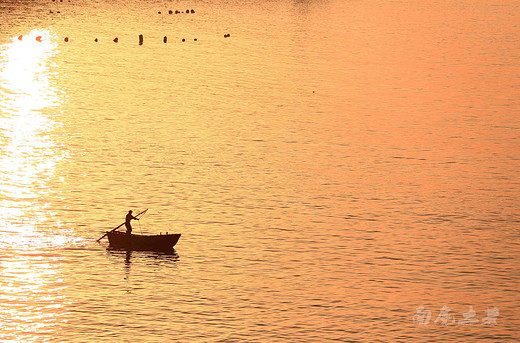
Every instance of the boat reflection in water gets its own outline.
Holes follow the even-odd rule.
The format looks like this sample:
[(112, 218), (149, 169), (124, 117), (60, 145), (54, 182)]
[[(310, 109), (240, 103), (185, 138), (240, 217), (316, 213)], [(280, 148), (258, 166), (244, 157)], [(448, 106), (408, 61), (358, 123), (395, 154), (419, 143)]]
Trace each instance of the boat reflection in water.
[(136, 251), (120, 249), (115, 249), (108, 246), (107, 252), (109, 255), (119, 259), (124, 256), (125, 265), (129, 268), (132, 263), (132, 260), (138, 259), (145, 259), (149, 263), (155, 264), (159, 264), (171, 262), (176, 262), (179, 260), (179, 256), (175, 250), (175, 249), (168, 251)]
[[(124, 273), (121, 277), (128, 282), (132, 281), (132, 276), (138, 280), (151, 268), (157, 270), (157, 268), (164, 271), (165, 275), (170, 274), (172, 268), (175, 268), (176, 263), (179, 259), (179, 256), (174, 249), (168, 252), (138, 251), (115, 249), (109, 247), (106, 251), (110, 260), (115, 264), (120, 265), (124, 258)], [(134, 290), (132, 284), (126, 284), (127, 288), (126, 292), (131, 294)]]

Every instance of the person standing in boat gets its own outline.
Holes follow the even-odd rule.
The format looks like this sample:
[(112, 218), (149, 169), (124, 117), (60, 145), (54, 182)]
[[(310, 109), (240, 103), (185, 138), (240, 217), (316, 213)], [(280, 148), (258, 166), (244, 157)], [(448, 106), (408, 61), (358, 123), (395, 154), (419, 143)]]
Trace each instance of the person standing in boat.
[(125, 220), (126, 232), (127, 234), (131, 234), (132, 230), (131, 223), (130, 225), (131, 220), (140, 220), (132, 215), (132, 210), (129, 210), (128, 214), (126, 216)]

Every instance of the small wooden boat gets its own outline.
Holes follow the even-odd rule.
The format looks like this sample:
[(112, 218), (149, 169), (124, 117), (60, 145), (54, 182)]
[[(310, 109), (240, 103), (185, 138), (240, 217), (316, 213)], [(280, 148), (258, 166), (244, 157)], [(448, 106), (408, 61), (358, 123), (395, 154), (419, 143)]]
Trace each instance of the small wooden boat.
[(140, 235), (132, 234), (129, 235), (124, 232), (114, 231), (110, 232), (107, 232), (109, 243), (109, 247), (115, 249), (137, 250), (156, 251), (171, 251), (180, 238), (181, 234)]

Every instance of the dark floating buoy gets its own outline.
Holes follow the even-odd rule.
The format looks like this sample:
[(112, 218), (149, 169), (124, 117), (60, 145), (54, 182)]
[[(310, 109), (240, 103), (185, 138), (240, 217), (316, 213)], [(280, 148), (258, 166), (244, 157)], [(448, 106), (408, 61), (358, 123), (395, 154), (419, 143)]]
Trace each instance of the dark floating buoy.
[(224, 37), (226, 38), (230, 37), (230, 34), (225, 34)]
[(194, 41), (197, 41), (197, 38), (194, 38)]
[(118, 42), (118, 38), (117, 37), (113, 40), (116, 44)]
[(185, 42), (185, 39), (183, 37), (182, 42)]
[(190, 12), (189, 8), (187, 11), (186, 9), (186, 13), (190, 13)]
[(191, 11), (192, 14), (195, 13), (195, 12), (192, 8)]
[(53, 11), (51, 10), (49, 10), (49, 13), (53, 13)]
[(98, 42), (98, 38), (95, 38), (94, 41), (97, 42)]
[(179, 14), (180, 13), (177, 9), (175, 12), (175, 14)]
[(68, 42), (69, 40), (68, 36), (67, 38), (66, 36), (64, 39), (65, 42)]
[(163, 38), (163, 42), (166, 43), (167, 43), (167, 36), (164, 36)]
[(143, 45), (144, 37), (141, 33), (139, 36), (139, 45)]
[(161, 11), (158, 11), (158, 14), (161, 14)]
[(168, 13), (171, 14), (174, 12), (171, 10), (170, 9)]

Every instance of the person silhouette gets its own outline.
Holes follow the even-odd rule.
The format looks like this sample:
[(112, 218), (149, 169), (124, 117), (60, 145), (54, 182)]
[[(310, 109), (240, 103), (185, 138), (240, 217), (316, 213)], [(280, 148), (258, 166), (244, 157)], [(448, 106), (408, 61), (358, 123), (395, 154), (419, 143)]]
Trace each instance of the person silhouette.
[(131, 220), (140, 220), (132, 215), (132, 210), (129, 210), (128, 214), (126, 216), (125, 220), (126, 232), (127, 234), (131, 234), (132, 230), (131, 223), (130, 225)]

